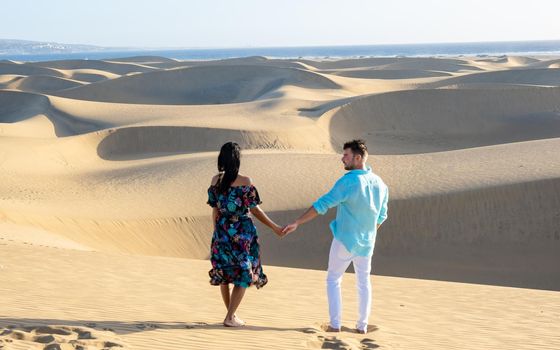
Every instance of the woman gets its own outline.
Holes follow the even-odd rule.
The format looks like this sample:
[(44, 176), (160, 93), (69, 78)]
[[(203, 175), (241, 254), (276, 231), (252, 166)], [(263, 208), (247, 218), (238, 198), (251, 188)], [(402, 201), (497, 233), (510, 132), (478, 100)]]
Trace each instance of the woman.
[[(237, 327), (245, 325), (244, 321), (238, 318), (235, 313), (244, 295), (246, 288), (253, 285), (259, 288), (267, 284), (267, 278), (262, 270), (257, 230), (248, 214), (249, 210), (259, 220), (280, 236), (282, 228), (271, 220), (258, 206), (261, 202), (257, 190), (253, 185), (250, 178), (239, 174), (240, 160), (240, 146), (234, 142), (228, 142), (221, 147), (218, 159), (218, 166), (219, 174), (213, 177), (211, 185), (208, 191), (208, 203), (213, 209), (212, 216), (214, 224), (214, 230), (211, 248), (211, 258), (212, 268), (209, 272), (211, 285), (220, 285), (222, 297), (227, 309), (227, 314), (223, 322), (225, 327)], [(230, 293), (230, 284), (235, 285)]]

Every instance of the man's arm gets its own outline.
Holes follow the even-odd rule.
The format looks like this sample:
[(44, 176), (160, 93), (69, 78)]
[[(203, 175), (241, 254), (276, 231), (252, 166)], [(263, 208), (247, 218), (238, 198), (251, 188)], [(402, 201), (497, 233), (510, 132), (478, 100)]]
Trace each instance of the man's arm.
[(302, 215), (291, 224), (288, 225), (284, 227), (282, 231), (282, 235), (284, 236), (296, 230), (298, 226), (309, 221), (310, 221), (315, 218), (319, 215), (315, 208), (312, 206), (306, 210)]
[(380, 212), (377, 223), (377, 228), (379, 228), (382, 223), (387, 219), (388, 203), (389, 196), (389, 192), (388, 188), (386, 188), (384, 197), (382, 201)]
[(284, 236), (296, 230), (298, 226), (315, 218), (319, 215), (324, 215), (329, 209), (338, 205), (346, 200), (350, 191), (347, 183), (344, 178), (338, 180), (330, 191), (322, 196), (313, 203), (311, 207), (306, 210), (298, 219), (291, 224), (285, 226), (282, 232)]

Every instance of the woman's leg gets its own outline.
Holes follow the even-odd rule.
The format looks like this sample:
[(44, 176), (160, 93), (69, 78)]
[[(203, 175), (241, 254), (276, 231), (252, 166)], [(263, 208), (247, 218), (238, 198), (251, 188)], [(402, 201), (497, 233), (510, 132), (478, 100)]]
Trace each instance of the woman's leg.
[[(222, 297), (223, 300), (227, 310), (228, 308), (229, 310), (230, 299), (231, 291), (229, 287), (229, 284), (222, 284), (220, 286)], [(236, 313), (232, 316), (237, 319)], [(238, 321), (243, 322), (243, 321), (238, 319)]]
[(235, 313), (243, 298), (245, 293), (246, 288), (239, 286), (234, 286), (233, 290), (231, 294), (229, 305), (228, 312), (224, 321), (224, 325), (232, 327), (242, 326), (244, 323), (240, 320), (235, 317)]
[(220, 287), (222, 298), (226, 307), (226, 309), (229, 309), (230, 299), (230, 291), (229, 284), (221, 284)]

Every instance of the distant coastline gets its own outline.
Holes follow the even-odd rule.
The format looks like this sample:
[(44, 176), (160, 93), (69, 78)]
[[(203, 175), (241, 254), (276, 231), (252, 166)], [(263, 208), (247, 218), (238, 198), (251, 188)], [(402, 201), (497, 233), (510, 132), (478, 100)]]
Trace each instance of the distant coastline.
[(490, 42), (466, 43), (440, 43), (346, 46), (276, 47), (242, 48), (176, 49), (155, 49), (99, 48), (99, 51), (95, 51), (94, 47), (88, 47), (88, 51), (82, 52), (65, 52), (55, 51), (51, 53), (23, 53), (15, 54), (8, 51), (0, 52), (0, 60), (31, 61), (63, 60), (70, 59), (105, 59), (138, 56), (158, 56), (182, 60), (208, 60), (255, 56), (263, 56), (273, 58), (299, 58), (322, 59), (379, 57), (396, 57), (400, 56), (415, 57), (437, 56), (442, 57), (449, 56), (504, 55), (560, 55), (560, 40), (544, 41)]

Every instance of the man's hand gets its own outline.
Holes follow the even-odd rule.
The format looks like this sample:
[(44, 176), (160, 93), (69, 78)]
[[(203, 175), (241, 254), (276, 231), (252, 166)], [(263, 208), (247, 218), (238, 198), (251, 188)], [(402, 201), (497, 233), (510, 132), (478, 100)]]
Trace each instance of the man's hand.
[(282, 230), (282, 236), (285, 236), (293, 232), (298, 228), (298, 224), (294, 222), (294, 223), (284, 226), (284, 228)]
[(312, 206), (304, 212), (304, 214), (297, 219), (292, 223), (283, 227), (282, 232), (282, 236), (285, 236), (293, 232), (297, 229), (299, 225), (307, 222), (313, 219), (319, 215), (315, 208)]

